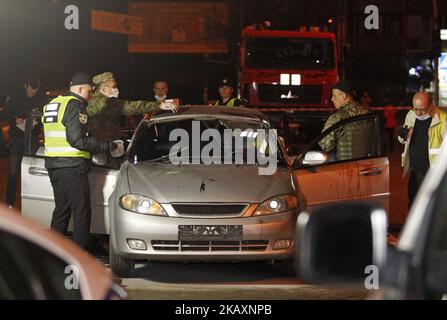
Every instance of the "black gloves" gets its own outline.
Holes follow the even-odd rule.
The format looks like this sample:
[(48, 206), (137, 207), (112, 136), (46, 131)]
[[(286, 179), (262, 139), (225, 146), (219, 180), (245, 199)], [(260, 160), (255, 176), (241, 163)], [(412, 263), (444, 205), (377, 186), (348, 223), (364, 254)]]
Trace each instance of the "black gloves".
[(109, 146), (109, 151), (112, 151), (118, 148), (118, 144), (114, 142), (108, 142)]
[(397, 135), (405, 141), (407, 140), (408, 132), (409, 132), (409, 128), (406, 126), (405, 126), (401, 128), (398, 133), (399, 134)]

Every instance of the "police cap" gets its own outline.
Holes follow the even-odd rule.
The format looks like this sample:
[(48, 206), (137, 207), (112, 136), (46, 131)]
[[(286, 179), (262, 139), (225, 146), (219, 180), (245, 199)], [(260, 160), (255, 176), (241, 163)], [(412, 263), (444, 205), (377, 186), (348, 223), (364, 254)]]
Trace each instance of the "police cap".
[(71, 86), (84, 85), (90, 85), (92, 84), (90, 75), (89, 75), (85, 73), (76, 73), (72, 78), (69, 85)]
[(233, 83), (229, 79), (225, 78), (221, 80), (219, 84), (219, 88), (224, 87), (231, 87), (231, 88), (233, 87)]

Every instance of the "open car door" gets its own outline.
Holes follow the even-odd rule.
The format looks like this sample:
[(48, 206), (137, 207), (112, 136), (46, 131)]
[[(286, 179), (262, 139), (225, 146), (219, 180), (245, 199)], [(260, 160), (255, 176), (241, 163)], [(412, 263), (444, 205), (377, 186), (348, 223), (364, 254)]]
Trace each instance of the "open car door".
[[(311, 212), (314, 208), (337, 202), (361, 200), (376, 203), (388, 211), (389, 205), (389, 165), (388, 158), (383, 155), (380, 130), (381, 126), (379, 116), (372, 113), (344, 119), (326, 130), (317, 137), (298, 155), (293, 164), (294, 176), (307, 200), (308, 208)], [(347, 136), (345, 140), (351, 142), (353, 151), (345, 154), (336, 150), (327, 153), (321, 150), (317, 142), (336, 130)]]
[[(31, 138), (25, 138), (25, 154), (22, 161), (21, 168), (21, 201), (22, 214), (38, 222), (46, 227), (50, 227), (53, 212), (55, 205), (53, 191), (45, 164), (43, 144), (40, 146), (35, 154), (32, 152), (31, 143)], [(108, 200), (115, 187), (119, 170), (104, 167), (93, 164), (91, 172), (88, 175), (90, 186), (92, 215), (91, 232), (95, 234), (109, 234), (109, 219)], [(30, 137), (32, 131), (26, 129), (25, 134)], [(72, 222), (69, 229), (72, 230)], [(32, 121), (27, 121), (27, 123), (32, 123)]]

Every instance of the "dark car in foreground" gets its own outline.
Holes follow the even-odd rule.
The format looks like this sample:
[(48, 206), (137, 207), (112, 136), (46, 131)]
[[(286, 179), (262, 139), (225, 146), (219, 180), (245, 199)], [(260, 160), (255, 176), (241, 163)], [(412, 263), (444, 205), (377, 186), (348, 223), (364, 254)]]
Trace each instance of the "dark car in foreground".
[(343, 284), (359, 285), (373, 290), (371, 297), (387, 299), (437, 299), (446, 298), (447, 290), (447, 142), (444, 142), (436, 162), (430, 169), (415, 200), (396, 246), (386, 246), (386, 212), (377, 206), (361, 203), (339, 204), (325, 207), (310, 214), (305, 212), (298, 217), (297, 249), (299, 250), (298, 273), (300, 278), (312, 282), (329, 282)]

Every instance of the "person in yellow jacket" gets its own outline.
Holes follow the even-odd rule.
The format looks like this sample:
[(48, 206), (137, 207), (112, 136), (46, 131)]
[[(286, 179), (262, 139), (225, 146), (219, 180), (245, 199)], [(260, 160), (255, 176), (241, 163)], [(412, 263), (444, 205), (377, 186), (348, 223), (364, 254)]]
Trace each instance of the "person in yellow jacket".
[(239, 106), (241, 105), (241, 101), (233, 96), (233, 87), (231, 83), (228, 79), (224, 79), (220, 82), (218, 90), (219, 92), (220, 98), (215, 104), (215, 106), (226, 106), (230, 107)]
[(54, 195), (55, 206), (50, 227), (66, 235), (71, 215), (73, 216), (74, 228), (74, 235), (73, 240), (82, 248), (87, 249), (89, 244), (91, 219), (90, 189), (87, 174), (91, 168), (91, 153), (111, 152), (118, 148), (117, 143), (96, 138), (88, 134), (88, 117), (86, 107), (92, 92), (91, 78), (88, 74), (79, 73), (74, 75), (70, 83), (70, 92), (64, 96), (59, 96), (43, 107), (42, 123), (44, 128), (45, 142), (45, 167), (47, 168)]
[(433, 105), (430, 94), (426, 92), (417, 92), (413, 98), (413, 109), (408, 112), (406, 116), (404, 125), (400, 130), (398, 136), (399, 142), (405, 145), (404, 151), (402, 155), (402, 165), (404, 169), (404, 176), (410, 173), (408, 185), (408, 192), (409, 208), (411, 206), (428, 169), (433, 164), (435, 159), (438, 154), (447, 129), (447, 113)]

